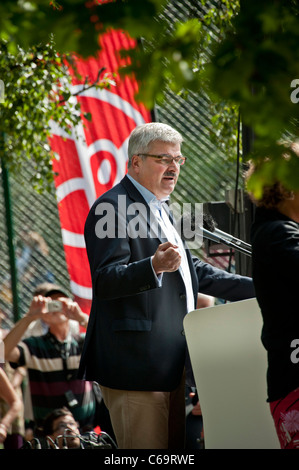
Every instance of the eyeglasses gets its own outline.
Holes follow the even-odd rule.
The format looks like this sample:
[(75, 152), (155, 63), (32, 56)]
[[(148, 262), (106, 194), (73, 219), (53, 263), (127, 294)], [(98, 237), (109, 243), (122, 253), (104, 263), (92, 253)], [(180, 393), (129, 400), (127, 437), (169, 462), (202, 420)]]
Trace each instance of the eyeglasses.
[(156, 155), (140, 153), (141, 154), (137, 154), (137, 156), (142, 156), (149, 157), (157, 159), (159, 163), (165, 166), (167, 166), (173, 163), (174, 162), (179, 165), (183, 165), (185, 163), (186, 159), (187, 158), (182, 156), (172, 157), (168, 155)]

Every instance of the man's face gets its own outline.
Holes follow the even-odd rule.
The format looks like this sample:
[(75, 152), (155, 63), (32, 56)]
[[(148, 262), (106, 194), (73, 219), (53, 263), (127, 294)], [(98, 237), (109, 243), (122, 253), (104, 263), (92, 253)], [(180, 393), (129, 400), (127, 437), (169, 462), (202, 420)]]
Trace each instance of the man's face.
[[(56, 311), (54, 312), (50, 312), (44, 315), (43, 320), (46, 323), (50, 326), (64, 323), (68, 321), (68, 319), (63, 312), (64, 311)], [(65, 297), (60, 293), (56, 293), (50, 296), (52, 300), (68, 301), (69, 299)]]
[[(155, 195), (159, 200), (170, 195), (174, 189), (180, 172), (180, 167), (177, 163), (173, 162), (165, 166), (158, 161), (160, 160), (150, 157), (133, 156), (132, 161), (132, 166), (129, 173), (141, 184)], [(153, 155), (160, 155), (176, 157), (181, 155), (181, 148), (180, 144), (165, 143), (161, 141), (157, 141), (152, 143), (149, 149), (146, 153)]]
[(65, 444), (69, 448), (80, 448), (79, 430), (78, 425), (74, 419), (71, 415), (66, 415), (60, 417), (53, 421), (53, 432), (50, 437), (55, 443), (56, 441), (58, 445), (61, 449)]

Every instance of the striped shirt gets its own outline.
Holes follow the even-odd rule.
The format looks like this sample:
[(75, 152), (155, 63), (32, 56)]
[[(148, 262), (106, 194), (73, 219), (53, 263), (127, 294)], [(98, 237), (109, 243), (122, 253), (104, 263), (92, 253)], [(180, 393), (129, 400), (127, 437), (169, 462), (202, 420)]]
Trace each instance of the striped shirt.
[[(70, 334), (63, 343), (58, 341), (54, 335), (49, 332), (43, 336), (31, 337), (25, 339), (18, 344), (20, 355), (19, 362), (13, 366), (26, 366), (28, 371), (34, 420), (38, 426), (47, 415), (55, 409), (67, 406), (72, 412), (74, 417), (79, 423), (81, 427), (87, 424), (93, 424), (95, 409), (95, 399), (91, 382), (77, 379), (77, 372), (80, 360), (84, 337), (79, 335), (75, 336)], [(71, 399), (68, 392), (72, 392), (72, 396), (76, 401), (75, 405), (71, 406)]]

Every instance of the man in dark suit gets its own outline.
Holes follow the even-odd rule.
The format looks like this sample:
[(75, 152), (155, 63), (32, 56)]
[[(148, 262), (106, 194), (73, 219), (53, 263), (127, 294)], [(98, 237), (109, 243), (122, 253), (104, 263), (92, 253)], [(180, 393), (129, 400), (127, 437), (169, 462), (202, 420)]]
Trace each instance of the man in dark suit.
[(183, 449), (184, 445), (185, 413), (185, 388), (184, 369), (187, 349), (183, 328), (183, 319), (187, 312), (195, 309), (198, 292), (233, 301), (255, 296), (251, 279), (231, 274), (207, 264), (192, 256), (173, 227), (168, 216), (168, 206), (163, 203), (174, 190), (184, 158), (181, 154), (182, 136), (168, 125), (157, 123), (149, 123), (138, 127), (131, 133), (128, 149), (128, 173), (120, 183), (100, 197), (92, 207), (86, 221), (85, 236), (93, 287), (93, 300), (80, 368), (80, 376), (100, 383), (105, 403), (108, 408), (119, 448)]

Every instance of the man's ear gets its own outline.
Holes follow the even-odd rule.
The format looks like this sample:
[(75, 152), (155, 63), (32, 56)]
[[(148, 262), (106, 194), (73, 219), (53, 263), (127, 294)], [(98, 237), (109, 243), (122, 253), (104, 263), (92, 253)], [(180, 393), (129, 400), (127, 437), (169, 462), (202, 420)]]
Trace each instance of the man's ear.
[(131, 167), (132, 171), (138, 174), (140, 170), (141, 161), (141, 157), (136, 155), (133, 155), (131, 161)]

